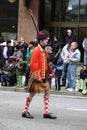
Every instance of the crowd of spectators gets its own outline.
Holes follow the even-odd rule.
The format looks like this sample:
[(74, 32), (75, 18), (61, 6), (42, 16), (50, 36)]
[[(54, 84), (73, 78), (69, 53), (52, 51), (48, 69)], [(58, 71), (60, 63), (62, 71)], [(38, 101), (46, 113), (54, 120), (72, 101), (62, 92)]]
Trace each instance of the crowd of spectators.
[[(51, 87), (52, 82), (52, 78), (55, 78), (55, 89), (57, 90), (61, 90), (61, 87), (64, 86), (67, 88), (67, 91), (74, 91), (76, 86), (76, 72), (78, 63), (80, 60), (81, 55), (79, 49), (78, 50), (78, 45), (76, 41), (74, 35), (73, 37), (72, 32), (69, 28), (66, 33), (65, 40), (64, 44), (63, 42), (59, 37), (55, 35), (53, 38), (53, 40), (49, 40), (48, 44), (45, 46), (45, 50), (47, 54), (49, 65), (49, 70), (48, 79), (50, 86), (51, 89), (52, 85)], [(16, 40), (13, 44), (13, 46), (11, 46), (11, 41), (9, 40), (7, 40), (6, 45), (3, 49), (2, 53), (2, 57), (0, 63), (0, 70), (1, 68), (0, 75), (0, 82), (1, 82), (3, 86), (8, 86), (6, 85), (13, 86), (15, 85), (19, 87), (25, 86), (29, 85), (28, 84), (30, 69), (30, 59), (32, 55), (33, 49), (38, 46), (38, 42), (36, 39), (27, 43), (25, 41), (23, 37), (22, 36), (18, 42)], [(25, 81), (23, 85), (22, 81), (22, 78), (23, 74), (25, 77)], [(68, 84), (66, 84), (67, 82), (68, 80)], [(1, 50), (0, 52), (1, 54)]]

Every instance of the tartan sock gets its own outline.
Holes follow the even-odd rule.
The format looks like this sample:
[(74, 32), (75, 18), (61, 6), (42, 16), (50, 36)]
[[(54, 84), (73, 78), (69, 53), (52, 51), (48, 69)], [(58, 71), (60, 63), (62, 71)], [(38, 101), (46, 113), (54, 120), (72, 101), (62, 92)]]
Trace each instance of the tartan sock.
[(26, 97), (26, 101), (23, 112), (27, 112), (31, 101), (29, 98), (29, 97), (30, 96)]
[(49, 113), (49, 98), (50, 97), (46, 96), (44, 98), (44, 113), (47, 114)]

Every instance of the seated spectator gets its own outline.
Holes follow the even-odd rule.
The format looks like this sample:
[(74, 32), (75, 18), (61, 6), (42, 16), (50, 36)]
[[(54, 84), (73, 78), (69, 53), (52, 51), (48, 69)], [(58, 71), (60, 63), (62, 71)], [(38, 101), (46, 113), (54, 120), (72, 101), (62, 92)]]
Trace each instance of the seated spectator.
[(81, 93), (86, 94), (87, 92), (87, 66), (86, 65), (82, 66), (82, 67), (80, 71), (80, 78), (78, 82), (77, 89), (77, 90), (83, 92)]
[(6, 63), (2, 69), (1, 81), (2, 87), (4, 85), (5, 86), (9, 85), (10, 86), (14, 85), (16, 82), (16, 76), (15, 71), (15, 67), (12, 65), (11, 60), (6, 60)]

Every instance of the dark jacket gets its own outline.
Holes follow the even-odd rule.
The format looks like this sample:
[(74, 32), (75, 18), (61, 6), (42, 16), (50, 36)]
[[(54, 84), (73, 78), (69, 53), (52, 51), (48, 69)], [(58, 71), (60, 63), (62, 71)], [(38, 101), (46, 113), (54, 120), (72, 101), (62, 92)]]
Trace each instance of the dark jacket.
[(68, 43), (70, 43), (74, 41), (75, 41), (75, 37), (72, 35), (70, 36), (66, 35), (65, 40), (65, 45)]
[(61, 77), (63, 69), (63, 61), (64, 60), (60, 59), (57, 61), (57, 65), (53, 67), (55, 68), (55, 77)]
[(25, 60), (26, 53), (27, 51), (28, 45), (25, 41), (21, 46), (20, 44), (20, 49), (23, 54), (23, 60)]
[(80, 79), (84, 79), (83, 80), (87, 78), (87, 70), (85, 70), (81, 69), (80, 72)]

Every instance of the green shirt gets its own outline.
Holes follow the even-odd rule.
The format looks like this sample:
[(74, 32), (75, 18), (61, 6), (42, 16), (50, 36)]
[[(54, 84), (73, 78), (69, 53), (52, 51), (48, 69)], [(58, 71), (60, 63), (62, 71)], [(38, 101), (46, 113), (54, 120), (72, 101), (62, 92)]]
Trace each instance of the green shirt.
[(25, 71), (28, 72), (29, 72), (30, 68), (30, 59), (32, 55), (33, 49), (34, 48), (30, 48), (26, 55), (25, 64)]

